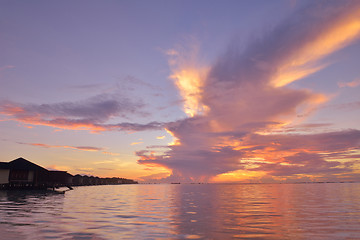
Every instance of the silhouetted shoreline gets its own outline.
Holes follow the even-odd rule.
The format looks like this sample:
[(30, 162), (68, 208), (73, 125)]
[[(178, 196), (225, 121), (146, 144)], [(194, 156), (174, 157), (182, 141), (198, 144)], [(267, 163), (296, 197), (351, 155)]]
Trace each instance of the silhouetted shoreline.
[(69, 173), (65, 171), (54, 171), (48, 170), (23, 158), (19, 158), (9, 162), (0, 162), (0, 189), (6, 190), (25, 189), (35, 189), (33, 190), (50, 189), (55, 190), (56, 188), (65, 187), (72, 189), (73, 186), (82, 186), (105, 185), (134, 184), (137, 184), (138, 182), (130, 179), (115, 177), (102, 178), (94, 176), (89, 176), (77, 174), (73, 176)]

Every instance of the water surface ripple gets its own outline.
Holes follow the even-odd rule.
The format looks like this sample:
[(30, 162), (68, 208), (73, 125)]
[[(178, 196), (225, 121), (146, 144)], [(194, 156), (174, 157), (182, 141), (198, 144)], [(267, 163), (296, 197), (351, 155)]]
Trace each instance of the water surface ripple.
[(62, 195), (38, 191), (0, 191), (0, 239), (360, 239), (360, 183), (325, 183), (323, 184), (178, 184), (96, 186), (79, 187)]

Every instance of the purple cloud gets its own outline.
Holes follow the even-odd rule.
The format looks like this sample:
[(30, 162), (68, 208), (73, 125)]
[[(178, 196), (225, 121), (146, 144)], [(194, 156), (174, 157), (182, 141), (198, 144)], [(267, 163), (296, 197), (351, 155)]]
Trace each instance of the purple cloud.
[[(307, 116), (321, 104), (327, 100), (327, 96), (304, 89), (296, 89), (286, 86), (291, 82), (301, 79), (325, 67), (324, 63), (320, 61), (330, 54), (352, 42), (360, 33), (360, 28), (355, 31), (347, 31), (349, 25), (358, 19), (356, 11), (360, 6), (358, 2), (346, 0), (346, 3), (332, 2), (315, 3), (299, 11), (264, 36), (252, 42), (242, 53), (234, 43), (210, 68), (207, 75), (193, 84), (194, 89), (185, 84), (181, 85), (181, 74), (178, 74), (177, 84), (185, 97), (187, 108), (194, 106), (191, 117), (165, 125), (177, 140), (164, 155), (157, 155), (146, 151), (138, 153), (140, 164), (159, 165), (171, 169), (172, 173), (169, 179), (181, 179), (185, 181), (206, 181), (219, 174), (243, 170), (264, 172), (270, 176), (290, 176), (302, 174), (328, 174), (352, 172), (351, 165), (328, 159), (325, 155), (341, 151), (345, 153), (359, 146), (359, 130), (353, 130), (315, 134), (297, 135), (263, 134), (274, 133), (287, 123), (291, 122), (300, 115)], [(322, 124), (303, 125), (302, 129), (329, 126)], [(344, 38), (335, 38), (340, 31)], [(190, 76), (201, 76), (201, 74), (193, 74)], [(192, 82), (185, 78), (186, 83)], [(204, 109), (199, 114), (198, 109)]]
[(109, 131), (113, 130), (126, 131), (139, 131), (161, 129), (164, 123), (152, 122), (146, 124), (142, 124), (125, 122), (114, 124), (106, 123), (116, 118), (122, 118), (129, 119), (130, 116), (145, 117), (150, 114), (143, 111), (144, 104), (138, 102), (134, 102), (127, 98), (121, 98), (112, 94), (103, 94), (88, 99), (76, 102), (65, 102), (50, 104), (24, 104), (8, 101), (4, 101), (0, 102), (0, 113), (7, 115), (17, 121), (33, 125), (43, 125), (66, 129), (81, 129), (93, 131)]

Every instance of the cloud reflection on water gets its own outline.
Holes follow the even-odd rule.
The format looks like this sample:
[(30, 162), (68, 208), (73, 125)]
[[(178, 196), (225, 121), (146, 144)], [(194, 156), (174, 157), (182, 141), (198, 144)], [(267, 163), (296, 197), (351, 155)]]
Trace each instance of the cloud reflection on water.
[(60, 239), (227, 239), (235, 238), (287, 239), (317, 239), (356, 238), (360, 233), (358, 226), (360, 219), (360, 184), (356, 183), (341, 184), (337, 183), (325, 184), (182, 184), (171, 185), (167, 184), (80, 187), (63, 195), (0, 191), (0, 227), (8, 229), (8, 234), (26, 235), (26, 239), (43, 239), (53, 237)]

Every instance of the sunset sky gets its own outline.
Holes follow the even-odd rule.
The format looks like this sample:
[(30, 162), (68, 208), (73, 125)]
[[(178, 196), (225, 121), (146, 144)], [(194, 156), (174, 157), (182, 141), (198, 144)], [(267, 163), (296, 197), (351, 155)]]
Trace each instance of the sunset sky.
[(298, 1), (294, 0), (260, 1), (163, 0), (141, 1), (39, 1), (19, 1), (1, 0), (0, 8), (0, 161), (10, 161), (21, 156), (46, 168), (103, 177), (125, 177), (147, 182), (191, 182), (360, 181), (360, 1)]

